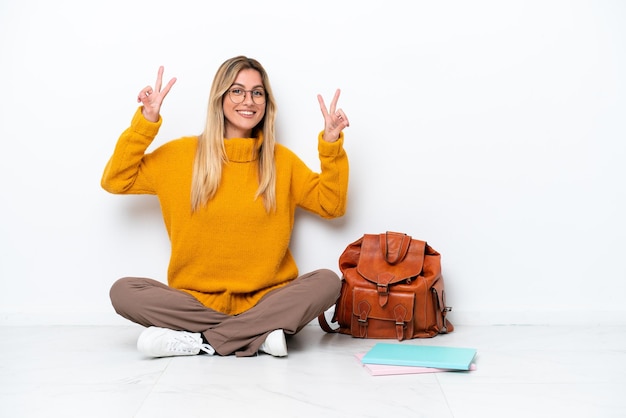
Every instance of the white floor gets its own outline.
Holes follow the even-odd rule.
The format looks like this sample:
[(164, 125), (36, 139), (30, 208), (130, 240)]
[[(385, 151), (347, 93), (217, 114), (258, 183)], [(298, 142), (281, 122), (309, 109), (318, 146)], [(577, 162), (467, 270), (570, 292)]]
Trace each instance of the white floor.
[(476, 371), (387, 376), (371, 376), (355, 358), (353, 354), (366, 351), (377, 341), (354, 339), (344, 335), (327, 335), (316, 325), (311, 325), (288, 341), (289, 356), (281, 359), (265, 355), (249, 358), (202, 356), (150, 359), (142, 357), (135, 349), (135, 342), (142, 329), (137, 325), (102, 327), (1, 327), (0, 362), (0, 418), (35, 417), (125, 418), (194, 417), (384, 417), (626, 417), (626, 327), (458, 326), (454, 333), (432, 339), (410, 340), (410, 344), (474, 347), (478, 350)]

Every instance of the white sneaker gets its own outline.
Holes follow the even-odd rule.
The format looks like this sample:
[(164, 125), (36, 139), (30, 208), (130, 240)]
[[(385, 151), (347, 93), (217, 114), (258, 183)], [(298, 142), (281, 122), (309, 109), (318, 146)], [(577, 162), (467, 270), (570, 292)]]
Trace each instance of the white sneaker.
[(268, 335), (266, 339), (260, 347), (259, 350), (266, 353), (276, 357), (282, 357), (287, 356), (287, 349), (285, 335), (282, 329), (277, 330), (273, 331)]
[(216, 351), (208, 344), (203, 344), (201, 334), (182, 331), (177, 331), (165, 328), (155, 327), (150, 327), (142, 332), (137, 342), (137, 347), (139, 351), (148, 356), (155, 357), (161, 357), (191, 355), (196, 355), (203, 351), (211, 355)]

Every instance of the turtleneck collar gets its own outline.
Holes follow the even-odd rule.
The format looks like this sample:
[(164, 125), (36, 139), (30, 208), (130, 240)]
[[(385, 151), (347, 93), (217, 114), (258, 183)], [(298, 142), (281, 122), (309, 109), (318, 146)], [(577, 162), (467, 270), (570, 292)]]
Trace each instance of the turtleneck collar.
[(236, 162), (241, 162), (243, 163), (257, 160), (259, 156), (259, 150), (263, 142), (263, 135), (260, 131), (257, 138), (235, 138), (225, 139), (224, 141), (226, 153), (229, 161)]

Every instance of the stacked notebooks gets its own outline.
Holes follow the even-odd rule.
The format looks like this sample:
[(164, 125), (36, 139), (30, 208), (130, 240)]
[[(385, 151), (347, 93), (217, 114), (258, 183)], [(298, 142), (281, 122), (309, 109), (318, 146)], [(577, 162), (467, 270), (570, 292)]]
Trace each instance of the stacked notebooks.
[(373, 375), (406, 374), (475, 370), (474, 358), (477, 350), (472, 348), (412, 345), (396, 343), (376, 343), (368, 352), (355, 355), (369, 373)]

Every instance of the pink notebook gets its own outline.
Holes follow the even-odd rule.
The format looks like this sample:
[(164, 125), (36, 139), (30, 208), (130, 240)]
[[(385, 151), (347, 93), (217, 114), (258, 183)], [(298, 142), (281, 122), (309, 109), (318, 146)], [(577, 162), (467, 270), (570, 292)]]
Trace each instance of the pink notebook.
[[(360, 362), (365, 353), (358, 353), (354, 355), (359, 361), (359, 362), (371, 375), (376, 376), (388, 375), (411, 374), (431, 373), (440, 372), (458, 372), (460, 370), (412, 366), (378, 365), (380, 364), (364, 364)], [(472, 363), (469, 370), (476, 370), (476, 365)]]

